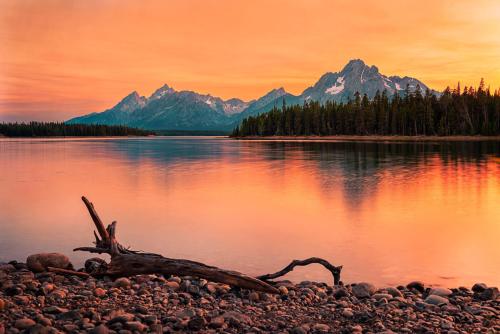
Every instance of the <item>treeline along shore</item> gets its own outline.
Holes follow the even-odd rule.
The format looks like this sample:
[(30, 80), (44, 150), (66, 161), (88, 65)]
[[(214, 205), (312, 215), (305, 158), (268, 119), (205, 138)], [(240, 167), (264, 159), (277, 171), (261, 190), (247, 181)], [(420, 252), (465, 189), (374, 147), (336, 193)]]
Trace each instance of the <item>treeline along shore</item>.
[(155, 133), (151, 131), (123, 126), (114, 126), (95, 124), (70, 124), (55, 122), (29, 122), (27, 123), (0, 123), (0, 136), (9, 137), (63, 137), (104, 136), (143, 136), (154, 135)]
[(500, 136), (500, 91), (490, 92), (482, 80), (480, 86), (476, 89), (472, 87), (461, 90), (460, 85), (454, 89), (447, 88), (442, 94), (437, 95), (428, 91), (422, 95), (419, 87), (412, 93), (408, 86), (402, 96), (396, 94), (390, 99), (385, 92), (378, 92), (372, 100), (365, 95), (356, 94), (353, 99), (345, 103), (338, 103), (329, 101), (324, 104), (308, 100), (302, 105), (287, 106), (284, 101), (281, 108), (275, 107), (269, 112), (247, 118), (232, 132), (232, 137), (271, 136), (336, 136), (341, 135), (364, 136)]

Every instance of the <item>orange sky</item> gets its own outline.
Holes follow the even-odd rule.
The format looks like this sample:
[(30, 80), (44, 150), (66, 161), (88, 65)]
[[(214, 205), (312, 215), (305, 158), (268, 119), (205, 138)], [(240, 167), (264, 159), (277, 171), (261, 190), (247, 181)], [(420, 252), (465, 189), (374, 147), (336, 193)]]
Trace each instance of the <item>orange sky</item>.
[(377, 65), (382, 73), (415, 76), (437, 90), (460, 81), (465, 85), (476, 84), (482, 76), (494, 88), (500, 87), (500, 0), (453, 1), (443, 0), (396, 1), (302, 0), (273, 1), (205, 0), (138, 1), (116, 0), (0, 0), (0, 120), (63, 120), (73, 116), (106, 109), (135, 89), (146, 97), (165, 82), (177, 90), (188, 89), (223, 97), (257, 98), (273, 88), (282, 86), (292, 93), (299, 93), (318, 79), (325, 71), (339, 71), (349, 59), (360, 58), (370, 65)]

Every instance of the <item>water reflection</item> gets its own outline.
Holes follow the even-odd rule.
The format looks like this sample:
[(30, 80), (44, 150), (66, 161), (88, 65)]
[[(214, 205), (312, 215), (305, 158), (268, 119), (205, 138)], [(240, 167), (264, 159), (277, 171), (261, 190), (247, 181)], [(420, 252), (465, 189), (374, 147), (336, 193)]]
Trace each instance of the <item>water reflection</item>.
[[(497, 285), (500, 270), (492, 265), (500, 256), (497, 241), (500, 237), (498, 198), (500, 194), (499, 142), (449, 143), (385, 143), (246, 141), (206, 138), (131, 138), (124, 139), (27, 140), (0, 140), (0, 260), (25, 257), (29, 252), (54, 250), (68, 253), (77, 264), (87, 258), (87, 254), (71, 254), (71, 248), (91, 243), (91, 225), (79, 197), (84, 193), (93, 200), (106, 221), (118, 219), (120, 239), (138, 249), (145, 249), (170, 256), (190, 258), (254, 274), (272, 271), (287, 264), (290, 259), (314, 255), (331, 259), (335, 263), (345, 265), (344, 280), (369, 280), (380, 284), (401, 283), (414, 278), (448, 285), (469, 284), (479, 279)], [(291, 279), (331, 279), (321, 269), (314, 267), (292, 273)]]

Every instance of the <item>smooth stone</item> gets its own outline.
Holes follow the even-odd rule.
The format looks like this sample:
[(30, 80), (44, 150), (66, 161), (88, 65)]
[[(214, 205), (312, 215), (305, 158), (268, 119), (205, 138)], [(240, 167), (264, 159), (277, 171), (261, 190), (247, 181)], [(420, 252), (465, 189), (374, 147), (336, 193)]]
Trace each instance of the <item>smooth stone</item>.
[(28, 305), (30, 302), (30, 297), (29, 297), (25, 295), (20, 295), (22, 296), (15, 296), (14, 299), (15, 303), (19, 305)]
[(68, 333), (76, 331), (78, 328), (78, 326), (74, 324), (67, 324), (63, 326), (64, 331)]
[(353, 309), (348, 308), (344, 308), (342, 312), (342, 316), (349, 318), (353, 317), (354, 315), (353, 311), (351, 310)]
[(281, 295), (288, 295), (289, 292), (287, 287), (285, 286), (279, 286), (278, 289)]
[(355, 325), (351, 327), (351, 333), (362, 333), (363, 328), (362, 327), (361, 325)]
[(472, 286), (472, 291), (478, 293), (482, 292), (488, 288), (486, 284), (484, 283), (477, 283)]
[(109, 332), (109, 331), (108, 327), (103, 324), (97, 326), (90, 332), (93, 334), (108, 334)]
[(255, 302), (260, 300), (260, 297), (258, 293), (256, 292), (251, 292), (249, 295), (249, 300)]
[(290, 332), (290, 334), (307, 334), (307, 331), (302, 327), (294, 327)]
[(0, 297), (0, 311), (3, 311), (6, 307), (6, 302), (2, 299)]
[(328, 333), (330, 331), (330, 327), (328, 325), (324, 324), (315, 324), (313, 327), (313, 331), (315, 332), (324, 333)]
[(437, 295), (442, 297), (446, 297), (450, 296), (453, 292), (449, 289), (441, 287), (435, 287), (437, 288), (432, 288), (429, 293), (431, 295)]
[(52, 325), (52, 321), (49, 319), (45, 317), (41, 316), (37, 317), (37, 322), (38, 322), (43, 325), (46, 326), (50, 326)]
[(50, 332), (49, 328), (46, 327), (41, 324), (36, 324), (33, 326), (28, 329), (29, 334), (49, 334)]
[(209, 283), (205, 285), (205, 287), (209, 293), (214, 294), (217, 290), (216, 285), (212, 283)]
[(492, 287), (485, 289), (485, 290), (477, 295), (477, 297), (481, 300), (485, 301), (490, 300), (497, 300), (500, 296), (499, 289), (496, 287)]
[(55, 288), (55, 285), (50, 283), (45, 283), (42, 287), (42, 289), (45, 295), (47, 295), (51, 293)]
[(225, 322), (224, 318), (222, 316), (218, 316), (213, 318), (212, 318), (209, 324), (209, 327), (214, 328), (219, 328), (223, 327), (223, 326)]
[(175, 317), (179, 319), (184, 319), (193, 317), (197, 314), (196, 313), (194, 309), (187, 308), (189, 309), (182, 309), (175, 313)]
[(94, 295), (97, 297), (102, 297), (106, 295), (106, 290), (105, 290), (102, 288), (96, 288), (94, 291)]
[(172, 276), (166, 281), (172, 282), (176, 282), (180, 284), (182, 280), (180, 280), (182, 279), (176, 276)]
[(128, 278), (124, 277), (123, 277), (116, 279), (113, 284), (113, 287), (122, 288), (130, 288), (131, 286), (131, 282)]
[(6, 296), (14, 296), (19, 295), (23, 293), (23, 289), (18, 286), (11, 286), (7, 288), (5, 288), (4, 292)]
[(195, 285), (191, 284), (193, 285), (188, 286), (187, 291), (188, 292), (193, 295), (198, 295), (200, 294), (200, 290), (199, 286)]
[(348, 297), (349, 295), (349, 293), (347, 289), (343, 287), (342, 287), (335, 289), (333, 293), (333, 297), (336, 299), (339, 299), (343, 297)]
[(242, 323), (244, 324), (251, 325), (254, 323), (253, 322), (249, 316), (235, 311), (228, 311), (223, 314), (224, 320), (234, 327), (239, 327)]
[(56, 289), (49, 295), (54, 298), (62, 299), (66, 298), (66, 292), (62, 290)]
[(16, 271), (16, 267), (15, 269), (14, 265), (10, 264), (0, 264), (0, 271), (7, 272), (12, 272)]
[(129, 321), (125, 323), (125, 324), (127, 328), (133, 331), (137, 331), (141, 332), (145, 330), (146, 328), (146, 326), (140, 322), (138, 321)]
[(378, 301), (381, 301), (379, 300), (384, 299), (389, 300), (393, 298), (394, 297), (390, 294), (386, 293), (376, 293), (370, 296)]
[(129, 313), (125, 313), (114, 317), (110, 320), (108, 321), (107, 325), (110, 325), (118, 323), (124, 323), (128, 322), (133, 321), (134, 317), (134, 315)]
[(385, 289), (389, 295), (390, 294), (393, 297), (402, 297), (403, 295), (399, 289), (393, 287), (389, 287)]
[(63, 313), (59, 314), (57, 317), (57, 319), (62, 320), (78, 320), (82, 318), (82, 317), (78, 310), (70, 310), (70, 311)]
[(43, 310), (44, 313), (53, 314), (58, 314), (66, 312), (68, 312), (68, 309), (67, 309), (52, 305), (45, 308)]
[(84, 264), (84, 266), (85, 272), (90, 273), (99, 272), (102, 267), (106, 267), (107, 265), (106, 261), (100, 258), (95, 257), (93, 258), (87, 259)]
[(206, 321), (203, 317), (199, 316), (194, 316), (189, 320), (187, 325), (190, 330), (198, 331), (202, 329), (206, 324)]
[(180, 284), (178, 282), (174, 281), (167, 281), (165, 284), (167, 287), (175, 291), (179, 290), (180, 288)]
[(190, 285), (191, 287), (191, 282), (192, 281), (184, 279), (186, 280), (183, 280), (180, 284), (180, 289), (183, 291), (187, 291), (189, 287)]
[(449, 302), (449, 300), (448, 299), (441, 296), (435, 295), (430, 295), (425, 299), (425, 303), (439, 306), (444, 304), (448, 304)]
[(26, 262), (29, 269), (34, 272), (41, 272), (46, 271), (48, 267), (51, 267), (63, 269), (67, 269), (72, 268), (71, 263), (66, 255), (59, 253), (41, 253), (37, 254), (33, 254), (28, 257)]
[(15, 325), (14, 323), (15, 328), (20, 329), (27, 329), (34, 326), (37, 323), (33, 320), (28, 318), (24, 318), (16, 320)]
[(414, 289), (422, 293), (425, 291), (425, 287), (423, 282), (419, 281), (412, 281), (414, 282), (410, 282), (406, 287), (411, 290), (412, 289)]
[(375, 293), (376, 289), (374, 285), (370, 283), (364, 282), (362, 282), (352, 286), (352, 291), (354, 296), (358, 298), (368, 298), (373, 294)]

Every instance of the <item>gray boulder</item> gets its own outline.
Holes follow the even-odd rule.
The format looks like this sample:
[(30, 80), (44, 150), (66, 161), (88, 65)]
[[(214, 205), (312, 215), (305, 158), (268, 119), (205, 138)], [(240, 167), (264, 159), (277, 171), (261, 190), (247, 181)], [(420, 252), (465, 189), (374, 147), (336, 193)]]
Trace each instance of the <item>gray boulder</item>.
[(376, 289), (374, 285), (370, 283), (363, 282), (352, 286), (352, 293), (358, 298), (368, 298), (375, 293)]
[(429, 293), (431, 295), (437, 295), (442, 297), (446, 297), (450, 296), (453, 292), (449, 289), (440, 287), (435, 287), (437, 288), (432, 288)]
[(439, 306), (442, 305), (450, 303), (448, 299), (441, 296), (431, 294), (425, 299), (425, 303)]
[(27, 257), (27, 263), (28, 269), (34, 272), (42, 272), (47, 271), (47, 267), (51, 267), (63, 269), (72, 269), (73, 267), (68, 257), (63, 254), (59, 253), (41, 253), (37, 254), (33, 254)]

